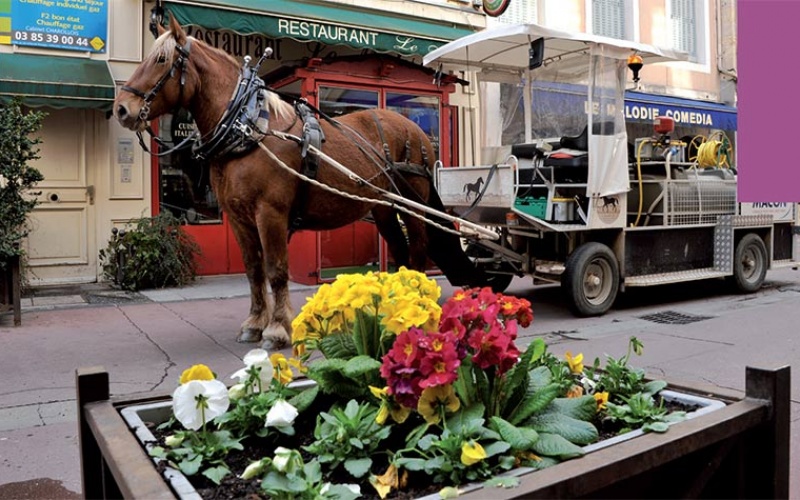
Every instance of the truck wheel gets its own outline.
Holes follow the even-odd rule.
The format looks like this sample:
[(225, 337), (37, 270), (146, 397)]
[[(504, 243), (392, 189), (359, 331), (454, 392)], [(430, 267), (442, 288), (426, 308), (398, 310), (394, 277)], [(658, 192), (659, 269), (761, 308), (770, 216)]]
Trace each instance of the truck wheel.
[(569, 256), (565, 265), (565, 269), (561, 279), (561, 287), (570, 310), (577, 316), (584, 317), (601, 315), (608, 311), (616, 299), (619, 289), (619, 267), (616, 257), (609, 247), (603, 244), (591, 241), (580, 246)]
[(739, 291), (745, 293), (752, 293), (760, 289), (766, 276), (768, 263), (768, 257), (766, 245), (762, 239), (756, 234), (752, 233), (748, 233), (741, 239), (737, 245), (734, 253), (733, 272), (732, 281)]
[[(514, 277), (513, 270), (510, 265), (502, 263), (493, 263), (489, 264), (481, 262), (475, 262), (476, 267), (478, 267), (483, 271), (484, 279), (478, 286), (484, 287), (488, 286), (496, 293), (502, 293), (508, 288)], [(483, 257), (492, 257), (492, 251), (477, 244), (472, 243), (467, 245), (465, 252), (467, 256), (474, 260)], [(491, 272), (501, 270), (508, 271), (509, 274)]]

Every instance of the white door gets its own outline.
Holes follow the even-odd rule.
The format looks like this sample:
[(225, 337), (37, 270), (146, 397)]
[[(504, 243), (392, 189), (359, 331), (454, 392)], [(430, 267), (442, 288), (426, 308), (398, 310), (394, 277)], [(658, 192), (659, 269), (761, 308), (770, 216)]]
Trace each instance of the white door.
[(98, 165), (97, 142), (103, 134), (98, 133), (102, 115), (95, 111), (75, 109), (43, 109), (48, 115), (44, 120), (40, 135), (42, 142), (39, 146), (41, 158), (32, 164), (43, 174), (44, 180), (37, 185), (39, 203), (31, 215), (31, 232), (27, 239), (27, 276), (31, 284), (47, 284), (93, 282), (97, 280), (97, 251), (95, 239), (93, 170), (89, 165)]

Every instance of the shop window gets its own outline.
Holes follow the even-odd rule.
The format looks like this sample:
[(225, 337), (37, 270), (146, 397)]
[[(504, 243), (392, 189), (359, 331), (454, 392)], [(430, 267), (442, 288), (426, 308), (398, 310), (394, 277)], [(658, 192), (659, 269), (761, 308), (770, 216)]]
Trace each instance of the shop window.
[(400, 93), (386, 92), (386, 108), (399, 113), (410, 119), (422, 128), (433, 144), (435, 152), (429, 158), (439, 158), (440, 131), (440, 102), (438, 97)]
[(319, 109), (329, 116), (333, 118), (356, 111), (368, 109), (373, 109), (379, 107), (379, 95), (377, 91), (362, 89), (327, 86), (319, 86)]
[[(211, 187), (209, 162), (193, 159), (190, 148), (159, 158), (159, 210), (170, 212), (184, 223), (191, 225), (222, 224), (222, 213), (214, 193)], [(178, 144), (193, 133), (196, 127), (190, 113), (183, 109), (172, 115), (164, 115), (159, 120), (159, 136), (166, 144), (166, 148), (170, 148)]]

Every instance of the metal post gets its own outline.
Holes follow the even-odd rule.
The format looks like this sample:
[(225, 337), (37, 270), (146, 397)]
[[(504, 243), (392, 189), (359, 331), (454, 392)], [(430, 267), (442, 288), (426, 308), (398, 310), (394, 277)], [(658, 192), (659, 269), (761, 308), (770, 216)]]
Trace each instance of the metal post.
[(768, 419), (751, 432), (748, 437), (746, 447), (747, 473), (745, 498), (764, 498), (789, 499), (790, 423), (790, 366), (785, 366), (774, 370), (769, 370), (746, 367), (746, 398), (767, 401), (769, 404)]

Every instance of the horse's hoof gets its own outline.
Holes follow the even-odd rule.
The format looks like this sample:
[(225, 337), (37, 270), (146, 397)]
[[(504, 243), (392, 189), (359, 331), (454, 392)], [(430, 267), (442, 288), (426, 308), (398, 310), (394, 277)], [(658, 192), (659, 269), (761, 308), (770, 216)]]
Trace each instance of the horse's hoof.
[(272, 350), (279, 350), (288, 347), (290, 344), (290, 339), (283, 328), (272, 328), (268, 327), (263, 333), (263, 339), (262, 348), (269, 351)]
[(240, 343), (256, 343), (262, 341), (262, 333), (261, 329), (251, 328), (243, 328), (240, 333), (236, 340)]

